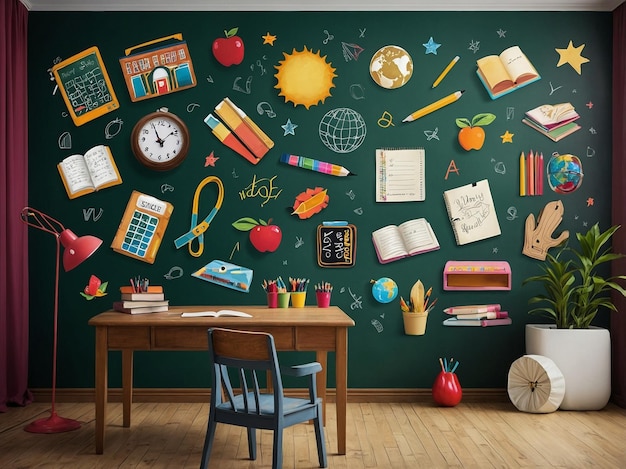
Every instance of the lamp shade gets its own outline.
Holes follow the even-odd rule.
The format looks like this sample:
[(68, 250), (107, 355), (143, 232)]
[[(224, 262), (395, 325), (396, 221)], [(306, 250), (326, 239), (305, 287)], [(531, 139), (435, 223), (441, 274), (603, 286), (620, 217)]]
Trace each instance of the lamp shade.
[(100, 246), (103, 242), (99, 238), (89, 235), (78, 237), (69, 229), (65, 229), (59, 234), (60, 243), (64, 246), (63, 261), (64, 270), (69, 271), (75, 268), (94, 253)]

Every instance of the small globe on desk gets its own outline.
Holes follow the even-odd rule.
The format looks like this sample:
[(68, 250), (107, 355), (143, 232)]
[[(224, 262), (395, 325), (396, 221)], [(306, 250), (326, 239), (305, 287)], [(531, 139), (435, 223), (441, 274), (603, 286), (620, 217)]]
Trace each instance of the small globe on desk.
[(580, 160), (577, 156), (569, 154), (559, 154), (555, 152), (547, 163), (547, 172), (548, 184), (553, 191), (560, 194), (565, 194), (573, 192), (579, 188), (582, 184), (583, 177), (582, 164)]
[(373, 80), (380, 86), (387, 89), (393, 89), (398, 88), (406, 84), (412, 76), (413, 70), (413, 62), (411, 57), (406, 50), (398, 46), (392, 45), (388, 45), (378, 50), (373, 56), (370, 63), (370, 74)]
[(392, 301), (397, 298), (398, 292), (398, 288), (396, 282), (390, 278), (386, 277), (382, 277), (375, 281), (372, 281), (372, 295), (378, 302), (383, 303), (388, 303)]

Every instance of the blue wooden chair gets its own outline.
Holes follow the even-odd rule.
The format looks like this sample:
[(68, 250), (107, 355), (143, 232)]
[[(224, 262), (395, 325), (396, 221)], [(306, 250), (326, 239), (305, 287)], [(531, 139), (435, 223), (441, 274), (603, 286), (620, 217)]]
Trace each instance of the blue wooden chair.
[[(211, 454), (217, 423), (222, 423), (247, 427), (250, 460), (256, 460), (256, 429), (274, 430), (272, 469), (281, 469), (283, 456), (282, 452), (283, 432), (284, 428), (311, 420), (314, 425), (320, 467), (327, 468), (327, 459), (322, 420), (322, 400), (316, 395), (316, 374), (323, 369), (317, 362), (291, 367), (279, 367), (273, 336), (267, 333), (249, 332), (214, 328), (208, 330), (208, 339), (213, 381), (209, 417), (202, 457), (201, 468), (206, 468)], [(284, 397), (281, 373), (285, 375), (300, 377), (309, 376), (309, 399)], [(270, 378), (273, 386), (273, 393), (261, 393), (257, 376), (264, 373)]]

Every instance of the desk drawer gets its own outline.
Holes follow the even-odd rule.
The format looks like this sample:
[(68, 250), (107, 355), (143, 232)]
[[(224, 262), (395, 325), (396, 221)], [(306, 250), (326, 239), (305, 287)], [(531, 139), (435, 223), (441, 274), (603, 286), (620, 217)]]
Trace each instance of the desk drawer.
[(199, 350), (208, 351), (208, 342), (207, 327), (202, 326), (194, 327), (187, 327), (178, 326), (174, 327), (156, 327), (152, 328), (152, 338), (153, 350)]
[(107, 334), (107, 345), (110, 350), (128, 349), (141, 350), (150, 350), (150, 327), (109, 327)]
[(332, 351), (336, 349), (336, 329), (332, 327), (298, 327), (296, 330), (296, 350)]

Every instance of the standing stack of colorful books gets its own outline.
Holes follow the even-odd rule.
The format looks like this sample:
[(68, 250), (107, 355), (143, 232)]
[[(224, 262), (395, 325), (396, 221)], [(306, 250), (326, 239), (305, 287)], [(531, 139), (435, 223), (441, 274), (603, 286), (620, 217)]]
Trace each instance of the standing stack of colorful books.
[(162, 286), (138, 286), (134, 284), (131, 286), (124, 286), (120, 287), (121, 301), (114, 302), (113, 309), (120, 312), (131, 314), (139, 314), (161, 312), (169, 311), (169, 300), (165, 299), (164, 291)]
[(554, 105), (546, 104), (537, 107), (526, 112), (522, 122), (556, 142), (573, 133), (581, 128), (575, 121), (580, 117), (572, 104), (568, 102)]
[(443, 321), (444, 326), (467, 326), (484, 327), (502, 325), (510, 325), (512, 321), (507, 312), (501, 310), (501, 305), (497, 304), (485, 304), (483, 305), (471, 305), (450, 307), (443, 310), (447, 314), (453, 316)]

